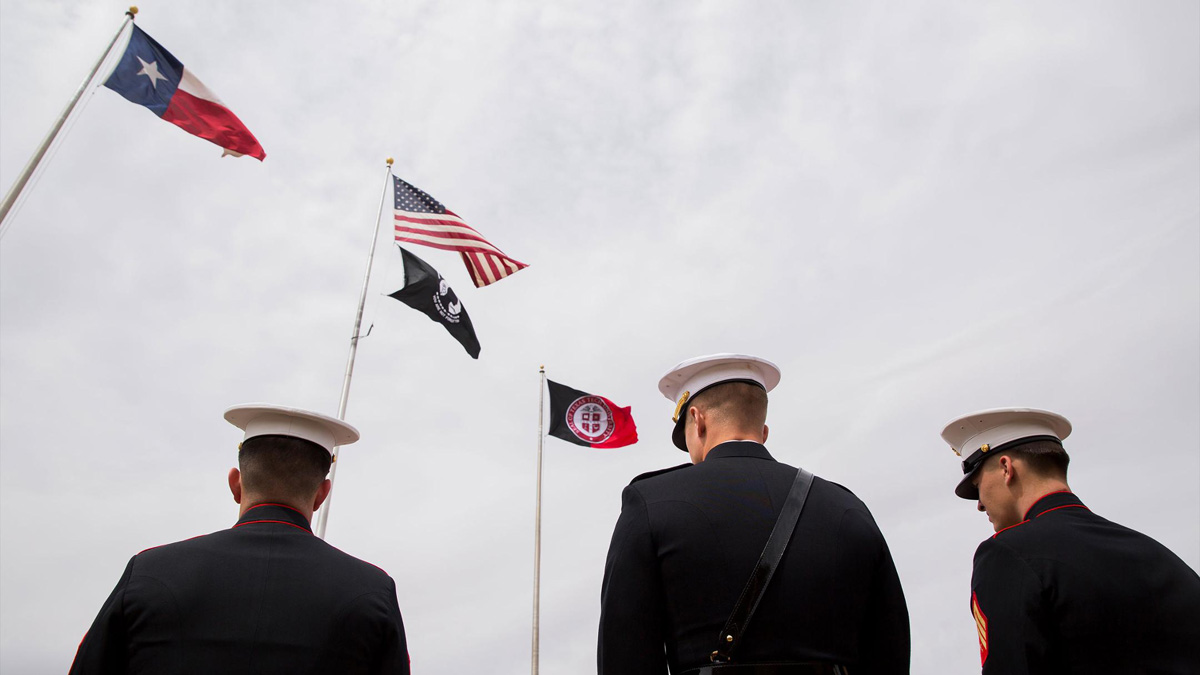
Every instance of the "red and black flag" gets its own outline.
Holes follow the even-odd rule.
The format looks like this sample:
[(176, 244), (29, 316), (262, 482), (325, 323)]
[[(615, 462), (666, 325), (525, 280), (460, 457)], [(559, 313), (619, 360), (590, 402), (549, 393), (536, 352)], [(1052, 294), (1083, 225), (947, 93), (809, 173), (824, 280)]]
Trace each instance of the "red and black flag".
[(549, 434), (572, 443), (593, 448), (615, 448), (633, 444), (638, 441), (635, 423), (628, 407), (619, 407), (608, 399), (583, 392), (552, 381), (547, 380), (550, 397), (550, 425)]
[(454, 292), (436, 270), (416, 256), (400, 247), (405, 271), (405, 287), (388, 295), (427, 315), (430, 319), (443, 325), (474, 359), (478, 359), (481, 348), (469, 316)]

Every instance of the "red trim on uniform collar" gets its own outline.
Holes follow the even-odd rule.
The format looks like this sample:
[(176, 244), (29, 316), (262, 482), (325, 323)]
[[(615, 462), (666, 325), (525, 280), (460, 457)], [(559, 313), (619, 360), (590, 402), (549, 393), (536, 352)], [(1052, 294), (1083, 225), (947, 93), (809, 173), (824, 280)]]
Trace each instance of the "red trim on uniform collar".
[(246, 521), (237, 523), (232, 527), (237, 528), (246, 525), (252, 524), (269, 523), (283, 524), (291, 526), (311, 534), (309, 529), (291, 522), (278, 520), (254, 520), (250, 521)]
[[(1077, 496), (1069, 490), (1060, 490), (1048, 493), (1040, 498), (1027, 510), (1025, 519), (1013, 525), (1001, 529), (994, 533), (991, 538), (994, 538), (1002, 532), (1030, 522), (1029, 513), (1033, 511), (1035, 507), (1048, 497), (1059, 494), (1069, 494), (1073, 497), (1078, 500)], [(1050, 512), (1066, 508), (1083, 508), (1090, 511), (1084, 504), (1080, 503), (1074, 504), (1066, 504), (1049, 508), (1037, 514), (1033, 519), (1035, 519)]]
[(278, 503), (267, 502), (255, 504), (247, 508), (247, 512), (253, 509), (264, 506), (275, 506), (285, 508), (297, 513), (303, 515), (299, 510), (291, 506), (284, 504)]
[(1068, 489), (1064, 490), (1059, 490), (1050, 492), (1041, 496), (1029, 507), (1024, 516), (1025, 520), (1029, 520), (1029, 513), (1043, 500), (1053, 495), (1060, 494), (1074, 494)]
[(991, 538), (996, 538), (1000, 533), (1024, 524), (1028, 523), (1030, 520), (1023, 520), (1013, 525), (1008, 526), (997, 531), (993, 534)]
[(1085, 505), (1081, 504), (1068, 504), (1048, 509), (1039, 514), (1035, 517), (1040, 517), (1045, 514), (1054, 511), (1061, 509), (1068, 508), (1083, 508), (1089, 510)]
[[(290, 525), (307, 532), (312, 533), (311, 524), (309, 518), (295, 508), (285, 504), (273, 503), (259, 503), (247, 508), (233, 527), (256, 523), (278, 523)], [(256, 516), (254, 512), (264, 507), (268, 510)], [(284, 510), (272, 512), (270, 508), (279, 508)]]

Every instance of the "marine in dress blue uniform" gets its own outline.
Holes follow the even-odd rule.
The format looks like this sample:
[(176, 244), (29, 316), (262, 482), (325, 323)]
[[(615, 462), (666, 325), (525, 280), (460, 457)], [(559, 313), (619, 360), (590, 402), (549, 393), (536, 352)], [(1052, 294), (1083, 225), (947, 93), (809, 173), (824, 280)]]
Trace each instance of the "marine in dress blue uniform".
[[(764, 445), (767, 429), (762, 421), (748, 431), (715, 412), (712, 402), (760, 398), (765, 418), (766, 393), (779, 381), (779, 369), (765, 360), (740, 355), (722, 354), (684, 361), (662, 378), (660, 390), (677, 405), (673, 440), (694, 462), (636, 477), (622, 493), (622, 510), (612, 537), (603, 580), (598, 647), (598, 672), (602, 675), (676, 675), (708, 664), (721, 632), (760, 555), (798, 470), (775, 460)], [(847, 666), (854, 675), (909, 672), (909, 625), (904, 596), (888, 546), (865, 504), (846, 488), (816, 477), (794, 535), (732, 660), (733, 664), (806, 663), (812, 673), (832, 672), (833, 665)]]
[(1069, 458), (1062, 444), (1072, 428), (1063, 416), (1037, 409), (1011, 408), (972, 413), (948, 424), (941, 436), (963, 457), (964, 476), (955, 491), (959, 497), (978, 501), (978, 509), (987, 512), (996, 532), (979, 546), (974, 557), (970, 606), (978, 630), (982, 671), (985, 675), (1084, 674), (1126, 675), (1200, 674), (1200, 578), (1184, 561), (1154, 539), (1095, 514), (1067, 486), (1066, 469)]
[[(80, 645), (70, 673), (373, 674), (409, 674), (406, 639), (394, 582), (386, 573), (327, 544), (312, 533), (309, 520), (331, 487), (321, 469), (328, 470), (331, 448), (358, 440), (358, 432), (344, 422), (318, 414), (275, 406), (250, 405), (231, 408), (225, 418), (247, 431), (239, 457), (240, 469), (230, 470), (230, 487), (241, 507), (241, 516), (232, 528), (141, 552), (133, 557)], [(298, 501), (294, 495), (294, 485), (316, 485), (306, 500)]]

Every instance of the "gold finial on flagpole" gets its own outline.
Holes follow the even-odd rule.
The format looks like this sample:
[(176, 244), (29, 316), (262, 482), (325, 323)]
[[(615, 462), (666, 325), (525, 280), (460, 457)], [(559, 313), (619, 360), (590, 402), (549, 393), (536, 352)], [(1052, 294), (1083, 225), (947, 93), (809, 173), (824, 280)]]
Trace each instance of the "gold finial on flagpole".
[(131, 16), (131, 17), (136, 15), (139, 11), (137, 6), (130, 6), (128, 10), (127, 9), (127, 14)]
[(389, 157), (386, 159), (386, 163), (388, 166), (392, 166), (394, 162), (393, 158)]

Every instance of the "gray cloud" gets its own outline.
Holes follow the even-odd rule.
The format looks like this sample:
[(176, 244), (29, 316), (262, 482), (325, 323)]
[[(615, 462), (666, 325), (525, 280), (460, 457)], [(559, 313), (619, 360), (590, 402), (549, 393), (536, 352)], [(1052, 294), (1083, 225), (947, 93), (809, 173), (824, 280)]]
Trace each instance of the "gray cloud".
[[(268, 160), (234, 160), (104, 90), (93, 94), (0, 244), (0, 670), (61, 673), (129, 556), (141, 549), (229, 526), (236, 513), (223, 485), (239, 436), (219, 415), (231, 404), (261, 399), (334, 412), (387, 155), (401, 176), (431, 193), (529, 268), (495, 286), (474, 290), (455, 254), (420, 251), (461, 293), (484, 347), (475, 363), (437, 326), (385, 296), (401, 282), (385, 215), (362, 340), (347, 417), (365, 437), (342, 454), (328, 540), (394, 575), (418, 672), (456, 674), (486, 664), (508, 674), (528, 671), (539, 364), (555, 379), (632, 406), (642, 441), (629, 449), (594, 451), (546, 441), (541, 654), (544, 673), (593, 670), (600, 575), (622, 488), (635, 474), (685, 460), (668, 442), (671, 405), (656, 394), (656, 378), (676, 361), (708, 351), (749, 351), (779, 362), (785, 377), (771, 400), (772, 453), (849, 486), (871, 506), (893, 550), (911, 607), (914, 673), (972, 672), (978, 657), (966, 602), (972, 550), (991, 530), (970, 504), (952, 496), (958, 462), (936, 435), (947, 420), (972, 409), (1023, 404), (1056, 409), (1074, 421), (1072, 485), (1096, 512), (1152, 535), (1200, 568), (1200, 413), (1200, 16), (1194, 3), (840, 4), (526, 4), (355, 3), (331, 9), (270, 2), (194, 6), (149, 2), (137, 21), (209, 85), (260, 138)], [(0, 11), (0, 180), (8, 186), (119, 22), (124, 5), (3, 2)]]

